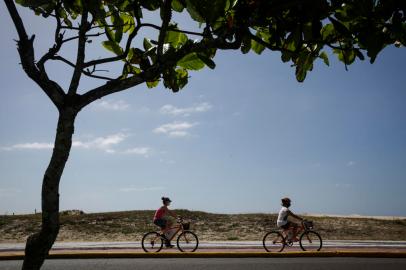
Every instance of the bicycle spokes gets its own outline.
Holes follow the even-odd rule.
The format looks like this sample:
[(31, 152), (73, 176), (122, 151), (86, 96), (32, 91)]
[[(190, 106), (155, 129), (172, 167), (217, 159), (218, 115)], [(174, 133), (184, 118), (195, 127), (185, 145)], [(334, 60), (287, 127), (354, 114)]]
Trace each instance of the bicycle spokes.
[(197, 249), (199, 242), (197, 237), (193, 232), (189, 231), (184, 231), (184, 232), (180, 234), (177, 240), (177, 245), (180, 251), (185, 252), (193, 252)]
[(267, 252), (281, 252), (284, 248), (285, 244), (285, 240), (281, 233), (276, 231), (273, 231), (266, 234), (263, 239), (263, 246)]
[(149, 232), (143, 236), (142, 243), (142, 247), (145, 252), (158, 252), (162, 249), (163, 243), (163, 241), (160, 235), (156, 232)]
[(318, 251), (321, 249), (322, 245), (322, 240), (320, 236), (317, 232), (311, 231), (307, 231), (303, 233), (300, 238), (300, 247), (305, 251)]

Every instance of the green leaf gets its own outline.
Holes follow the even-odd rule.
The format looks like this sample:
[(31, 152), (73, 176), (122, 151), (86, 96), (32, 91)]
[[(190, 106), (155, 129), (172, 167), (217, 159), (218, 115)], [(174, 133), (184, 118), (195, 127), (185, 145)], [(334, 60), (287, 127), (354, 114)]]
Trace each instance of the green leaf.
[(143, 43), (144, 50), (147, 51), (154, 47), (154, 46), (150, 41), (150, 39), (146, 38), (144, 38)]
[(347, 37), (351, 37), (352, 35), (348, 28), (342, 23), (335, 19), (331, 17), (329, 17), (329, 18), (333, 25), (335, 30), (342, 35)]
[[(251, 41), (251, 49), (256, 53), (259, 55), (260, 54), (265, 50), (265, 46), (264, 46), (261, 44), (257, 42), (253, 39)], [(257, 37), (261, 39), (262, 39), (262, 33), (258, 30), (256, 34)], [(269, 32), (268, 35), (269, 37)]]
[(187, 0), (186, 1), (186, 8), (192, 19), (198, 22), (203, 23), (205, 22), (205, 19), (202, 14), (200, 14), (198, 9), (196, 5), (195, 7), (195, 4), (199, 5), (200, 4), (195, 2), (197, 1)]
[(124, 25), (123, 27), (123, 31), (124, 33), (129, 32), (131, 33), (135, 28), (135, 22), (133, 17), (125, 13), (121, 13), (120, 15), (121, 19), (122, 20)]
[(324, 62), (328, 67), (329, 65), (329, 59), (326, 53), (324, 52), (325, 51), (321, 52), (319, 56)]
[(112, 52), (116, 54), (116, 55), (120, 55), (123, 54), (123, 50), (119, 45), (119, 44), (113, 41), (103, 41), (102, 43), (103, 47)]
[(155, 87), (158, 86), (159, 82), (159, 80), (154, 80), (156, 81), (147, 81), (146, 84), (149, 89), (150, 87), (150, 89)]
[(184, 33), (177, 32), (173, 31), (168, 31), (165, 37), (165, 43), (167, 43), (171, 44), (172, 47), (177, 48), (181, 47), (183, 45), (187, 42), (188, 38)]
[(202, 54), (197, 54), (197, 55), (201, 61), (203, 61), (205, 65), (209, 67), (210, 69), (214, 69), (216, 66), (215, 62), (213, 60), (206, 56)]
[(251, 49), (251, 43), (252, 45), (251, 38), (248, 36), (244, 36), (242, 40), (241, 48), (241, 52), (244, 54), (248, 53)]
[(347, 50), (335, 49), (332, 51), (336, 54), (337, 54), (339, 60), (344, 63), (348, 65), (352, 64), (354, 62), (356, 55), (356, 54), (354, 50)]
[(183, 11), (185, 7), (183, 5), (181, 1), (177, 0), (172, 0), (172, 1), (171, 5), (173, 10), (177, 12), (181, 12)]
[(195, 21), (204, 23), (206, 22), (213, 23), (220, 18), (225, 16), (226, 12), (225, 11), (230, 4), (228, 0), (186, 0), (186, 6), (187, 10), (191, 16)]
[(260, 54), (265, 50), (265, 47), (261, 44), (255, 41), (256, 40), (251, 40), (251, 48), (255, 53), (259, 55)]
[(327, 24), (322, 28), (321, 33), (323, 40), (328, 40), (335, 36), (334, 30), (334, 26), (331, 24)]
[(151, 11), (157, 10), (160, 6), (162, 1), (160, 0), (141, 0), (140, 2), (141, 6)]
[(296, 61), (296, 78), (299, 82), (303, 82), (305, 79), (308, 71), (312, 70), (314, 58), (312, 57), (311, 53), (307, 52), (304, 52), (300, 54)]
[(124, 23), (120, 16), (118, 12), (115, 13), (114, 12), (111, 18), (112, 22), (114, 26), (113, 29), (115, 30), (114, 35), (114, 39), (118, 44), (121, 40), (123, 35), (123, 25)]
[(291, 60), (292, 56), (292, 53), (291, 53), (287, 51), (282, 51), (281, 56), (281, 60), (285, 63)]
[(140, 64), (142, 61), (143, 55), (143, 51), (137, 48), (131, 48), (127, 56), (128, 61), (132, 64)]
[(356, 55), (360, 60), (364, 60), (365, 58), (361, 51), (359, 49), (355, 49)]
[(188, 80), (188, 71), (186, 69), (178, 68), (180, 69), (176, 69), (176, 76), (179, 88), (181, 89), (187, 84)]
[(203, 68), (204, 68), (205, 64), (199, 57), (196, 53), (191, 53), (185, 56), (177, 62), (177, 65), (186, 69), (193, 70), (199, 70)]

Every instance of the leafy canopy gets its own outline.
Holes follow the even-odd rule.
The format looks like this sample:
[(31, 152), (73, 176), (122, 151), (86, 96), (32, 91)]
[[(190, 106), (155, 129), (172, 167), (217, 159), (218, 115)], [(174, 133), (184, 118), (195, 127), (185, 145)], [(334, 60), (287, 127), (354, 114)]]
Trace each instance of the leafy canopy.
[[(214, 57), (218, 49), (226, 49), (239, 50), (245, 54), (251, 51), (260, 55), (265, 49), (281, 52), (281, 61), (290, 63), (294, 66), (297, 80), (301, 82), (305, 79), (307, 72), (312, 70), (314, 62), (319, 59), (329, 66), (329, 59), (325, 49), (330, 49), (346, 67), (357, 59), (364, 60), (367, 56), (372, 64), (381, 50), (389, 45), (401, 46), (406, 44), (406, 1), (402, 0), (242, 0), (62, 0), (17, 0), (16, 2), (31, 9), (39, 16), (56, 18), (60, 29), (75, 31), (85, 31), (88, 43), (95, 35), (104, 37), (102, 44), (114, 56), (106, 59), (89, 61), (83, 64), (83, 74), (98, 78), (95, 66), (115, 61), (122, 61), (123, 67), (121, 76), (110, 80), (124, 80), (133, 76), (144, 76), (147, 87), (155, 87), (161, 79), (165, 87), (169, 88), (176, 92), (187, 84), (190, 70), (199, 70), (205, 67), (215, 68)], [(181, 29), (171, 16), (174, 11), (191, 17), (201, 31), (192, 32)], [(136, 47), (133, 41), (139, 38), (138, 31), (144, 27), (151, 27), (158, 32), (155, 36), (143, 39), (143, 47)], [(144, 21), (143, 15), (147, 10), (159, 13), (161, 20), (158, 24)], [(76, 26), (85, 12), (89, 14), (88, 26)], [(62, 59), (54, 57), (56, 61)]]

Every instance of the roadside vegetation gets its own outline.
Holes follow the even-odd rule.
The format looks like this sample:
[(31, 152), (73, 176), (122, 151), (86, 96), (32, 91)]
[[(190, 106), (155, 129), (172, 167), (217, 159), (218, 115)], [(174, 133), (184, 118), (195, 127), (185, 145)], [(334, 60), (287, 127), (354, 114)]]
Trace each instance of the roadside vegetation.
[[(101, 213), (93, 213), (87, 214), (77, 210), (61, 212), (61, 229), (56, 241), (139, 241), (145, 232), (157, 229), (151, 222), (154, 212), (150, 210)], [(198, 211), (174, 210), (180, 215), (191, 220), (191, 229), (196, 232), (201, 240), (222, 241), (229, 241), (260, 240), (265, 232), (275, 227), (276, 219), (276, 214), (215, 214)], [(337, 240), (401, 240), (406, 241), (406, 218), (382, 219), (353, 217), (307, 216), (307, 220), (314, 220), (315, 228), (321, 234), (324, 239)], [(41, 213), (28, 215), (0, 215), (0, 243), (24, 242), (28, 236), (39, 229), (41, 222)]]

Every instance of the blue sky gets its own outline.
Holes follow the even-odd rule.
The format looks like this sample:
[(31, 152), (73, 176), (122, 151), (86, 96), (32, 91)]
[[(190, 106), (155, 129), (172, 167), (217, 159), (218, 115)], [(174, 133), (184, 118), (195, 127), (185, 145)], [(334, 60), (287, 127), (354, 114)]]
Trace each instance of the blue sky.
[[(192, 73), (188, 87), (175, 95), (161, 85), (151, 90), (142, 85), (125, 92), (109, 96), (83, 110), (77, 120), (73, 147), (60, 186), (61, 209), (81, 209), (87, 212), (116, 211), (138, 209), (154, 209), (160, 206), (160, 196), (169, 196), (173, 201), (172, 207), (223, 213), (278, 212), (281, 197), (288, 196), (293, 200), (292, 209), (299, 213), (357, 214), (368, 215), (406, 215), (406, 120), (406, 80), (405, 71), (406, 49), (387, 48), (379, 55), (375, 65), (365, 61), (349, 66), (349, 72), (331, 56), (329, 68), (319, 60), (303, 84), (295, 80), (293, 68), (281, 62), (279, 53), (267, 52), (260, 56), (253, 54), (243, 55), (238, 52), (217, 52), (215, 70), (206, 69)], [(57, 111), (43, 93), (21, 70), (14, 40), (17, 36), (3, 2), (0, 2), (0, 15), (2, 46), (0, 53), (0, 127), (0, 213), (28, 213), (40, 208), (40, 196), (42, 177), (49, 160), (56, 127)], [(29, 33), (36, 33), (37, 58), (52, 45), (52, 24), (20, 8)], [(52, 78), (65, 86), (70, 78), (71, 70), (60, 65), (54, 64), (47, 66)], [(104, 50), (94, 45), (88, 53), (88, 58), (106, 55)], [(98, 82), (83, 80), (81, 92), (93, 86)], [(70, 46), (62, 52), (73, 60), (75, 46)], [(158, 33), (146, 31), (146, 35)]]

